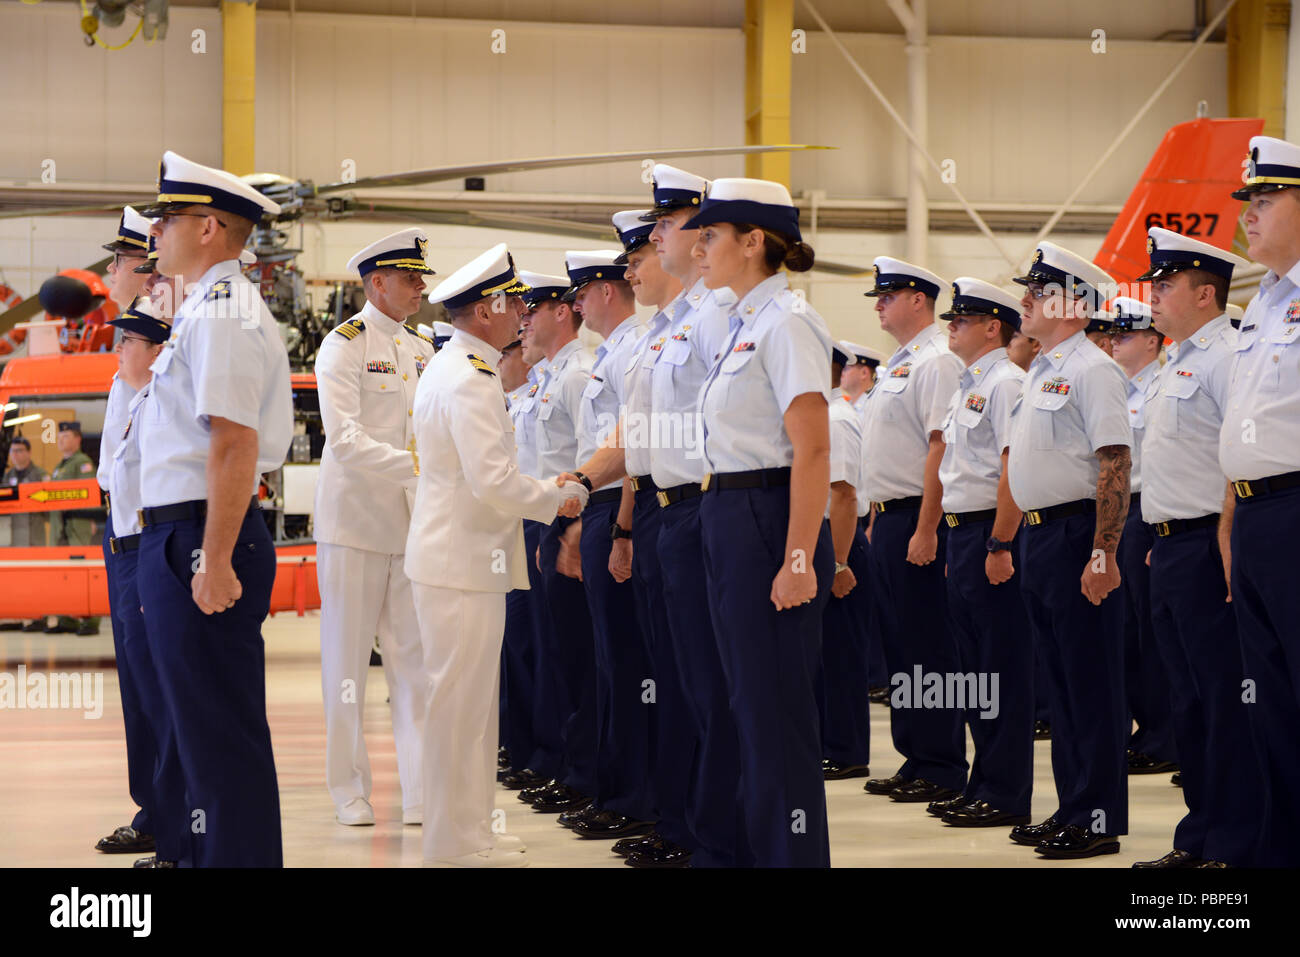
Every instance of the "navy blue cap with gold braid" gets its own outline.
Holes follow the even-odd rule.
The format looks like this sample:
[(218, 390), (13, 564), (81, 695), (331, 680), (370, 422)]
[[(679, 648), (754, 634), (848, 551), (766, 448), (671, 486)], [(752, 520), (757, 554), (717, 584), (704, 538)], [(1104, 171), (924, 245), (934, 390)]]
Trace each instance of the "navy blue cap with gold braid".
[(700, 210), (693, 218), (683, 225), (682, 229), (696, 229), (718, 223), (744, 224), (763, 228), (797, 241), (802, 239), (799, 227), (799, 213), (785, 187), (777, 182), (748, 178), (721, 178), (710, 183)]
[(1151, 267), (1136, 280), (1141, 282), (1159, 279), (1187, 269), (1199, 269), (1230, 280), (1235, 270), (1247, 266), (1247, 261), (1215, 246), (1159, 227), (1153, 227), (1148, 230), (1147, 250)]
[(132, 269), (136, 273), (152, 273), (156, 271), (156, 266), (158, 255), (156, 244), (156, 237), (150, 235), (148, 241), (146, 261)]
[(430, 302), (443, 304), (445, 308), (452, 310), (469, 305), (496, 294), (523, 295), (528, 289), (528, 285), (520, 280), (511, 255), (504, 243), (499, 243), (455, 271), (436, 287), (428, 296)]
[(666, 164), (656, 164), (653, 170), (652, 192), (653, 208), (640, 216), (641, 220), (652, 223), (679, 208), (697, 208), (701, 205), (708, 181), (696, 175)]
[(215, 211), (232, 213), (257, 224), (264, 215), (278, 215), (281, 207), (238, 177), (226, 171), (196, 163), (169, 150), (165, 152), (159, 168), (157, 200), (140, 210), (144, 216), (159, 216), (171, 210), (188, 206), (209, 206)]
[(102, 248), (113, 253), (129, 253), (136, 256), (144, 256), (149, 249), (151, 221), (137, 212), (134, 208), (128, 205), (124, 207), (115, 239), (109, 243), (103, 244)]
[(618, 265), (626, 265), (629, 255), (649, 243), (650, 234), (654, 228), (654, 224), (643, 219), (648, 210), (629, 210), (613, 213), (612, 220), (624, 250), (613, 261)]
[(154, 315), (152, 303), (148, 299), (137, 298), (129, 307), (113, 319), (109, 320), (108, 324), (144, 337), (155, 343), (164, 343), (171, 333), (171, 324)]
[(1300, 146), (1274, 137), (1256, 136), (1250, 139), (1250, 150), (1244, 185), (1231, 194), (1232, 198), (1248, 202), (1256, 192), (1268, 192), (1300, 186)]
[(354, 255), (347, 264), (348, 270), (355, 270), (363, 278), (376, 269), (391, 268), (420, 272), (426, 275), (436, 274), (426, 263), (429, 240), (422, 229), (408, 228), (389, 235), (369, 245)]

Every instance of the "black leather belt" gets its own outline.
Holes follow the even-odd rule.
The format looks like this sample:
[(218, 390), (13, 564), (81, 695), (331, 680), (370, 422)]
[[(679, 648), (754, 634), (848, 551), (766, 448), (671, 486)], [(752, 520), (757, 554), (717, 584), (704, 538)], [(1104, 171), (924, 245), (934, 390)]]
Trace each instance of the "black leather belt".
[(789, 486), (791, 471), (789, 467), (773, 468), (739, 472), (706, 474), (700, 488), (704, 492), (711, 492)]
[(658, 492), (659, 488), (650, 475), (644, 475), (642, 476), (630, 476), (630, 481), (634, 491), (638, 492), (645, 491)]
[(1253, 480), (1239, 480), (1231, 482), (1237, 502), (1293, 488), (1300, 486), (1300, 471), (1294, 471), (1275, 476)]
[(1149, 523), (1148, 526), (1157, 537), (1167, 537), (1185, 532), (1203, 528), (1217, 526), (1221, 516), (1217, 513), (1184, 520), (1172, 520), (1156, 523)]
[(879, 501), (871, 503), (877, 512), (893, 511), (897, 510), (910, 509), (914, 510), (919, 509), (922, 503), (922, 496), (918, 495), (884, 501)]
[(588, 500), (588, 506), (597, 505), (620, 500), (622, 495), (622, 487), (600, 490), (590, 493)]
[(963, 525), (994, 520), (998, 510), (990, 509), (960, 513), (945, 513), (944, 518), (948, 527), (955, 528)]
[(120, 554), (131, 551), (137, 550), (139, 547), (140, 533), (120, 538), (109, 538), (110, 550), (110, 554)]
[(656, 495), (658, 503), (661, 508), (667, 508), (681, 501), (701, 496), (703, 491), (699, 483), (685, 483), (675, 486), (658, 490)]
[(1090, 512), (1095, 512), (1096, 502), (1092, 499), (1082, 499), (1075, 501), (1061, 504), (1041, 509), (1029, 510), (1024, 513), (1024, 525), (1029, 526), (1040, 525), (1057, 519)]
[[(150, 525), (189, 520), (202, 520), (206, 518), (207, 504), (206, 500), (194, 500), (164, 506), (139, 509), (137, 513), (142, 528)], [(259, 508), (257, 497), (250, 498), (249, 511)]]

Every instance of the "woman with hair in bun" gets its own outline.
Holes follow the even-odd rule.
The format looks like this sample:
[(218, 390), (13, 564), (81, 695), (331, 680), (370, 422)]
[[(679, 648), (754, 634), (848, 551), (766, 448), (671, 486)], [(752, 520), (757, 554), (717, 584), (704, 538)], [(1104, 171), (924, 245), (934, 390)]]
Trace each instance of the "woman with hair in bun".
[(700, 231), (692, 251), (705, 281), (728, 316), (729, 333), (699, 396), (706, 475), (700, 509), (710, 609), (739, 738), (741, 764), (740, 825), (756, 866), (830, 866), (816, 684), (820, 658), (822, 610), (829, 596), (835, 563), (825, 512), (829, 493), (829, 425), (831, 338), (823, 319), (789, 288), (786, 270), (804, 271), (812, 267), (813, 251), (801, 238), (796, 210), (784, 185), (761, 180), (739, 178), (714, 180), (698, 214), (683, 227)]

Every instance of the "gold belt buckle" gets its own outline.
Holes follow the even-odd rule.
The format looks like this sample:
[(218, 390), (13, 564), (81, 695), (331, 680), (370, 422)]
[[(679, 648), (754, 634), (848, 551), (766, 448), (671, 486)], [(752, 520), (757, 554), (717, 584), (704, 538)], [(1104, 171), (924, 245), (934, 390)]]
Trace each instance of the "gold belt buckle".
[(878, 513), (882, 513), (885, 509), (885, 502), (881, 501), (873, 502), (872, 505)]
[(671, 503), (666, 492), (661, 490), (656, 493), (656, 497), (659, 505), (662, 509), (668, 507)]
[(630, 483), (634, 491), (639, 492), (640, 490), (639, 482), (637, 477), (629, 477)]
[(701, 486), (701, 491), (706, 492), (709, 490), (713, 476), (713, 473), (707, 473), (704, 477)]
[(1234, 491), (1238, 498), (1246, 499), (1253, 496), (1253, 492), (1250, 481), (1245, 480), (1237, 480), (1232, 483)]
[(1155, 528), (1157, 536), (1162, 537), (1168, 537), (1171, 533), (1170, 524), (1167, 522), (1156, 523), (1156, 528)]
[(119, 554), (118, 541), (116, 538), (110, 538), (109, 542), (110, 544), (110, 550), (111, 554)]
[(1026, 524), (1029, 525), (1034, 526), (1042, 524), (1043, 519), (1040, 511), (1036, 510), (1032, 510), (1025, 513)]
[(958, 516), (954, 513), (945, 513), (945, 520), (949, 528), (956, 528), (960, 524)]
[(139, 508), (137, 511), (137, 517), (140, 524), (142, 528), (147, 524), (145, 517), (143, 508)]

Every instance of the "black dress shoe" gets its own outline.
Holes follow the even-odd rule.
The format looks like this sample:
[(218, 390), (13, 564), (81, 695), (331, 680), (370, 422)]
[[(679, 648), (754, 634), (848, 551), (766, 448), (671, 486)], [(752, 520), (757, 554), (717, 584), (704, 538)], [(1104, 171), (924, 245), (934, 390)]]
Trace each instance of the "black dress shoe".
[(498, 769), (508, 769), (511, 765), (510, 751), (504, 746), (498, 747)]
[(585, 838), (611, 838), (647, 832), (653, 828), (652, 822), (639, 821), (609, 810), (602, 810), (574, 824), (572, 828), (575, 833)]
[(1051, 726), (1049, 722), (1043, 721), (1035, 721), (1034, 725), (1033, 734), (1034, 740), (1050, 740), (1051, 736)]
[(511, 790), (534, 789), (543, 787), (549, 783), (548, 779), (530, 769), (523, 769), (513, 770), (501, 776), (500, 780), (504, 787)]
[(823, 776), (825, 780), (834, 780), (869, 776), (870, 772), (868, 765), (843, 765), (828, 759), (823, 759), (822, 764)]
[(864, 784), (864, 791), (875, 794), (886, 795), (891, 793), (902, 785), (910, 783), (911, 779), (906, 779), (898, 773), (890, 777), (881, 779), (869, 779)]
[(1129, 750), (1127, 757), (1128, 774), (1152, 774), (1177, 770), (1178, 765), (1174, 762), (1158, 759), (1144, 753)]
[(888, 706), (891, 689), (887, 686), (882, 687), (868, 688), (868, 700), (874, 703)]
[(611, 849), (613, 853), (626, 857), (635, 852), (646, 849), (660, 843), (668, 843), (653, 829), (647, 834), (623, 838), (615, 842)]
[(369, 667), (382, 667), (382, 657), (379, 651), (372, 647), (370, 652), (369, 663)]
[(926, 808), (927, 812), (937, 817), (941, 817), (948, 811), (960, 806), (970, 803), (971, 799), (962, 793), (957, 796), (931, 802)]
[(1046, 838), (1035, 848), (1036, 852), (1050, 859), (1078, 859), (1115, 853), (1121, 849), (1118, 838), (1112, 835), (1096, 834), (1081, 826), (1069, 825), (1053, 836)]
[(893, 790), (889, 795), (891, 800), (901, 803), (928, 803), (958, 796), (960, 792), (919, 778)]
[(560, 825), (568, 828), (572, 828), (577, 824), (589, 817), (602, 812), (595, 804), (588, 804), (581, 808), (563, 812), (558, 816), (557, 821)]
[(1131, 866), (1135, 869), (1171, 869), (1194, 868), (1201, 866), (1205, 862), (1185, 851), (1174, 849), (1159, 859), (1151, 861), (1136, 862)]
[(25, 626), (23, 622), (19, 621), (13, 621), (0, 623), (0, 631), (21, 631)]
[(1028, 825), (1031, 820), (1029, 815), (1018, 815), (1000, 810), (984, 801), (976, 801), (965, 805), (955, 807), (942, 816), (943, 823), (955, 827), (984, 827), (1012, 825)]
[(649, 848), (632, 853), (625, 860), (626, 865), (641, 869), (655, 869), (684, 868), (689, 866), (691, 857), (690, 851), (665, 841), (661, 841)]
[(1037, 825), (1019, 825), (1011, 828), (1010, 837), (1013, 842), (1027, 846), (1036, 846), (1044, 839), (1054, 835), (1060, 831), (1061, 827), (1055, 813), (1043, 822)]
[(1235, 866), (1219, 861), (1205, 860), (1195, 865), (1197, 869), (1230, 869)]
[(1170, 783), (1177, 787), (1183, 787), (1182, 782), (1181, 771), (1176, 771), (1171, 776)]
[(541, 796), (532, 802), (533, 810), (543, 813), (557, 814), (561, 812), (580, 809), (591, 803), (591, 798), (580, 793), (565, 785), (560, 785), (557, 789)]
[(531, 803), (539, 797), (549, 793), (563, 786), (559, 782), (552, 779), (537, 785), (525, 787), (518, 791), (517, 798), (525, 803)]
[(82, 621), (75, 629), (75, 634), (80, 637), (94, 636), (99, 634), (99, 627), (98, 623), (87, 621)]
[(133, 869), (150, 869), (177, 868), (176, 862), (158, 860), (156, 856), (136, 860), (133, 864)]
[(155, 838), (151, 835), (140, 832), (129, 826), (123, 826), (115, 829), (113, 833), (107, 837), (103, 838), (96, 844), (95, 849), (105, 853), (141, 853), (155, 850)]
[(47, 634), (74, 633), (76, 630), (76, 626), (62, 625), (57, 623), (47, 626), (42, 630)]
[(44, 633), (47, 627), (45, 619), (36, 619), (21, 628), (21, 631), (25, 633)]

